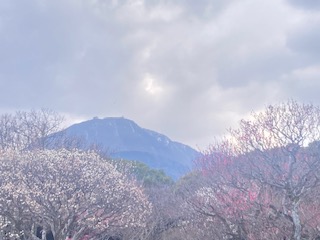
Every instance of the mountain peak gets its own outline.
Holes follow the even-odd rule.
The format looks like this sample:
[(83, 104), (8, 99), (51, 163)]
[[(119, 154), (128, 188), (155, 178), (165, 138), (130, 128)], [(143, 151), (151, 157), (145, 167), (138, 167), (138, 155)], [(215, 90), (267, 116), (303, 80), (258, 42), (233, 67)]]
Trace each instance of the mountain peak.
[(133, 121), (122, 117), (107, 117), (101, 119), (96, 117), (92, 119), (81, 123), (75, 124), (65, 130), (67, 136), (80, 137), (84, 139), (87, 146), (94, 145), (102, 146), (102, 149), (107, 149), (111, 152), (111, 157), (144, 162), (151, 167), (164, 170), (169, 175), (176, 178), (187, 172), (191, 168), (193, 161), (199, 153), (187, 145), (172, 141), (166, 136), (151, 130), (142, 128)]

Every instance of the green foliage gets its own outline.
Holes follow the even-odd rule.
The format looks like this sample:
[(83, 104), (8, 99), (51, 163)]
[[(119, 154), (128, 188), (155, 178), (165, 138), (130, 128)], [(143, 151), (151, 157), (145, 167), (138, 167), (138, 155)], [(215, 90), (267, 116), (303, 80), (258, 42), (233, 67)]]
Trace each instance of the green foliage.
[(109, 161), (116, 167), (116, 169), (122, 172), (125, 172), (133, 177), (145, 187), (169, 186), (170, 186), (174, 184), (174, 183), (173, 179), (169, 176), (165, 174), (164, 170), (154, 169), (150, 168), (150, 167), (143, 163), (138, 161), (133, 161), (122, 159), (113, 159)]
[(155, 186), (168, 185), (172, 185), (174, 182), (172, 178), (166, 175), (164, 171), (156, 169), (152, 169), (145, 164), (140, 162), (135, 161), (133, 164), (132, 172), (137, 179), (137, 180), (142, 182), (144, 186), (148, 187)]

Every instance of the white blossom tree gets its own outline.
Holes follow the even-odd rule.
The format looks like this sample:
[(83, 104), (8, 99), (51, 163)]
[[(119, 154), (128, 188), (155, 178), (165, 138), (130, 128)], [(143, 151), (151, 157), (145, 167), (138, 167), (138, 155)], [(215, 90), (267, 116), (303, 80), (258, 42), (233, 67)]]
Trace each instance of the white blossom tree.
[(1, 172), (0, 179), (1, 188), (0, 197), (0, 216), (10, 224), (15, 234), (22, 234), (27, 238), (36, 238), (34, 226), (41, 226), (44, 232), (51, 230), (54, 239), (64, 239), (69, 233), (74, 240), (80, 239), (87, 235), (92, 239), (115, 234), (122, 229), (133, 227), (137, 230), (144, 227), (148, 216), (151, 212), (152, 207), (140, 186), (118, 171), (108, 162), (92, 152), (69, 151), (63, 150), (39, 150), (28, 152), (5, 151), (0, 154), (0, 168)]

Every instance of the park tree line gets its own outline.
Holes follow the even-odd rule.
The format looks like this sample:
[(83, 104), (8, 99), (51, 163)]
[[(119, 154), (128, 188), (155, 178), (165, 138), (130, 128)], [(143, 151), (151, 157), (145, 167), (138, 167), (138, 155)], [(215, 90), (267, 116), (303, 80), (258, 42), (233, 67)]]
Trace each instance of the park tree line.
[(320, 108), (312, 104), (302, 104), (292, 100), (280, 104), (267, 106), (264, 110), (252, 113), (249, 118), (240, 121), (238, 128), (229, 129), (225, 137), (215, 140), (195, 161), (194, 168), (187, 174), (175, 182), (160, 171), (151, 169), (141, 163), (122, 160), (110, 160), (95, 148), (86, 151), (78, 149), (82, 140), (76, 139), (67, 139), (63, 136), (58, 136), (60, 144), (58, 148), (52, 148), (52, 142), (57, 143), (57, 135), (53, 142), (50, 136), (60, 129), (63, 118), (49, 110), (22, 112), (0, 116), (0, 202), (1, 239), (8, 239), (80, 239), (128, 239), (146, 240), (179, 239), (192, 240), (196, 239), (239, 240), (320, 240)]

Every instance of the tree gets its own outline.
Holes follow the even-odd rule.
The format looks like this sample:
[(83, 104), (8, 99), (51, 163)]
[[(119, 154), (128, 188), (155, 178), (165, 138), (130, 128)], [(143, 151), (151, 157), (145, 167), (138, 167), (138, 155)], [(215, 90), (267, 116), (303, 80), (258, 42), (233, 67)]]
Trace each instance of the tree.
[(145, 230), (142, 234), (138, 235), (138, 239), (143, 240), (147, 240), (170, 239), (167, 233), (176, 228), (178, 223), (179, 223), (178, 200), (174, 194), (173, 189), (174, 183), (173, 179), (165, 174), (163, 170), (153, 169), (149, 167), (145, 164), (137, 161), (116, 160), (115, 164), (118, 168), (127, 169), (128, 175), (137, 180), (144, 188), (149, 200), (152, 204), (153, 208), (152, 214), (149, 216)]
[(18, 111), (14, 114), (4, 114), (0, 116), (0, 147), (2, 150), (9, 149), (14, 149), (19, 150), (29, 148), (45, 148), (49, 144), (48, 140), (54, 140), (51, 138), (46, 138), (50, 135), (60, 130), (63, 121), (63, 117), (51, 110), (47, 109), (43, 109), (39, 110), (23, 111)]
[[(316, 216), (319, 220), (319, 212), (313, 213), (307, 209), (311, 199), (319, 198), (320, 188), (319, 174), (320, 166), (320, 146), (318, 142), (320, 138), (320, 109), (312, 104), (300, 104), (294, 101), (289, 101), (278, 105), (266, 107), (264, 111), (252, 114), (250, 120), (241, 120), (239, 129), (230, 129), (229, 134), (223, 141), (212, 145), (205, 154), (199, 163), (205, 174), (216, 176), (221, 168), (229, 169), (229, 174), (222, 172), (220, 176), (224, 186), (233, 187), (225, 192), (229, 195), (235, 189), (243, 191), (254, 196), (253, 200), (255, 208), (249, 207), (264, 214), (265, 219), (270, 219), (271, 213), (273, 217), (281, 220), (282, 233), (286, 238), (300, 240), (304, 236), (311, 237), (310, 219)], [(249, 223), (247, 229), (252, 228), (253, 222)], [(318, 235), (319, 231), (313, 231), (313, 236)], [(214, 185), (213, 189), (217, 192), (218, 188)], [(272, 221), (268, 221), (273, 228)], [(287, 227), (289, 221), (291, 229)], [(320, 226), (313, 226), (317, 229)]]
[(72, 234), (72, 239), (77, 240), (87, 235), (92, 239), (97, 239), (118, 234), (121, 229), (133, 228), (137, 231), (145, 226), (147, 218), (151, 212), (151, 205), (140, 187), (117, 170), (104, 159), (92, 152), (69, 151), (61, 149), (62, 150), (39, 150), (23, 152), (7, 151), (0, 153), (0, 182), (1, 186), (0, 195), (0, 215), (12, 228), (12, 233), (20, 234), (27, 238), (36, 239), (36, 226), (41, 226), (44, 233), (50, 231), (55, 239), (64, 239), (68, 234)]
[[(217, 154), (204, 155), (201, 159), (201, 170), (196, 175), (196, 179), (189, 180), (180, 191), (184, 198), (188, 208), (192, 213), (190, 224), (196, 226), (204, 226), (198, 234), (199, 238), (202, 234), (205, 238), (231, 239), (236, 240), (249, 239), (252, 233), (248, 227), (250, 221), (255, 214), (256, 206), (254, 206), (257, 195), (260, 191), (259, 187), (252, 182), (246, 181), (242, 176), (237, 173), (237, 169), (233, 166), (232, 159), (224, 153), (221, 147)], [(260, 238), (257, 234), (254, 239)]]

